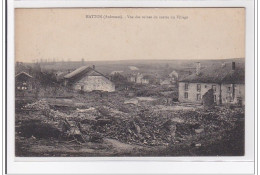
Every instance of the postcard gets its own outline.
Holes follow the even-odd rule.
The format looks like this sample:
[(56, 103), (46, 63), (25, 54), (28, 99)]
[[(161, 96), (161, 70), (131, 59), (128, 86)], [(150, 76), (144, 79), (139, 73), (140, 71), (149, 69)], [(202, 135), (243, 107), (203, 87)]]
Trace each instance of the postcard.
[(245, 150), (245, 8), (59, 8), (25, 9), (15, 9), (15, 157), (133, 157), (216, 156), (244, 156)]

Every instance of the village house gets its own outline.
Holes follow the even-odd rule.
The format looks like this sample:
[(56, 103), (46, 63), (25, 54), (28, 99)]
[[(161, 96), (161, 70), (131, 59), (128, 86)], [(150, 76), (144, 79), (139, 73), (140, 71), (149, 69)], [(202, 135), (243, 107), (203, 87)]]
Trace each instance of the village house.
[(237, 63), (233, 62), (231, 63), (217, 64), (213, 64), (212, 66), (201, 69), (200, 63), (198, 61), (196, 68), (196, 73), (188, 76), (180, 80), (179, 81), (179, 102), (202, 103), (203, 101), (203, 95), (211, 89), (213, 90), (213, 96), (215, 104), (243, 104), (244, 106), (245, 100), (245, 82), (244, 63)]
[(33, 83), (32, 81), (33, 77), (27, 73), (25, 72), (21, 72), (19, 73), (15, 76), (15, 80), (16, 90), (21, 91), (29, 91), (33, 89)]
[(137, 84), (149, 84), (149, 78), (148, 80), (149, 77), (145, 75), (145, 76), (142, 74), (140, 73), (136, 73), (138, 74), (131, 74), (129, 78), (129, 81)]
[(167, 86), (175, 86), (177, 82), (178, 78), (178, 73), (176, 71), (172, 71), (169, 75), (166, 76), (168, 77), (162, 78), (160, 80), (160, 85)]
[(179, 75), (178, 74), (174, 69), (169, 75), (169, 77), (173, 78), (175, 81), (177, 80)]
[(96, 66), (91, 67), (85, 66), (83, 66), (75, 70), (64, 76), (64, 85), (68, 87), (70, 87), (75, 90), (88, 92), (96, 90), (103, 91), (111, 92), (115, 91), (115, 87), (114, 83), (109, 80), (109, 78), (108, 78), (101, 73), (96, 70), (95, 67)]

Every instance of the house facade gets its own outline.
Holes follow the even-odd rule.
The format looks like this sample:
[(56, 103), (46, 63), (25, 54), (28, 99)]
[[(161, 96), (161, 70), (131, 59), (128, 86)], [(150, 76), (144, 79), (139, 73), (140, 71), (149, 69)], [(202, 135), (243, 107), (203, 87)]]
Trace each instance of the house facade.
[(144, 74), (138, 73), (136, 74), (134, 74), (130, 75), (129, 80), (131, 82), (138, 84), (149, 84), (149, 78), (148, 77), (143, 75)]
[(179, 82), (179, 101), (182, 102), (189, 102), (202, 104), (202, 98), (203, 96), (208, 90), (213, 89), (214, 97), (214, 102), (216, 102), (216, 104), (219, 104), (220, 98), (220, 85), (215, 83), (199, 83)]
[(16, 90), (21, 91), (29, 91), (33, 89), (33, 80), (32, 82), (33, 77), (27, 73), (25, 72), (21, 72), (15, 76), (15, 80)]
[(94, 65), (93, 68), (85, 66), (83, 66), (68, 74), (64, 76), (65, 81), (64, 82), (65, 86), (67, 86), (77, 91), (81, 91), (88, 92), (96, 90), (102, 91), (113, 92), (115, 91), (115, 86), (113, 82), (112, 82), (105, 76), (101, 73), (95, 70), (95, 69)]
[(222, 65), (215, 64), (211, 67), (205, 68), (200, 71), (200, 64), (197, 68), (195, 73), (186, 77), (179, 81), (179, 98), (178, 98), (180, 102), (185, 102), (203, 104), (203, 95), (211, 89), (213, 90), (213, 94), (212, 98), (213, 98), (215, 104), (219, 105), (220, 104), (240, 104), (244, 105), (245, 101), (245, 94), (244, 71), (244, 64), (237, 64), (237, 66), (235, 62), (231, 62), (233, 63)]

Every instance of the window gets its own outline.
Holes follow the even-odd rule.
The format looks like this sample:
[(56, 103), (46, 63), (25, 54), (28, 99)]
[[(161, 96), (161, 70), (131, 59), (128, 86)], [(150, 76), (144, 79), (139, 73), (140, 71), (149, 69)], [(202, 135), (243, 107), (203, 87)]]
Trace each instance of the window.
[(207, 85), (205, 85), (205, 88), (207, 88)]
[(188, 83), (185, 83), (185, 90), (188, 90)]
[(216, 99), (216, 95), (214, 95), (214, 102), (218, 101)]
[(197, 84), (197, 91), (200, 92), (201, 90), (201, 84)]
[(213, 92), (216, 92), (216, 85), (212, 85)]
[(188, 99), (188, 93), (186, 91), (184, 94), (184, 98), (187, 99)]
[(230, 92), (231, 91), (231, 87), (228, 87), (228, 92)]
[(201, 99), (201, 94), (197, 94), (197, 101), (200, 101)]

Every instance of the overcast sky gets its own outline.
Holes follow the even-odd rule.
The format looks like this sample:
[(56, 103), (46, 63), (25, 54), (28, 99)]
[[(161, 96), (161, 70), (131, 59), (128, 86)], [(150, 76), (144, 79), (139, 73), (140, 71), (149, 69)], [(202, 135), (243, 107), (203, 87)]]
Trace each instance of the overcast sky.
[[(79, 9), (15, 9), (15, 55), (16, 61), (32, 62), (33, 60), (42, 59), (70, 60), (71, 61), (84, 59), (88, 61), (121, 60), (163, 60), (186, 59), (213, 59), (242, 58), (245, 54), (245, 13), (243, 8), (144, 8), (125, 8)], [(103, 18), (89, 18), (89, 15), (101, 15)], [(109, 18), (104, 19), (104, 15), (122, 17), (122, 18)], [(133, 19), (127, 18), (127, 14), (133, 16)], [(141, 18), (134, 18), (139, 15)]]

